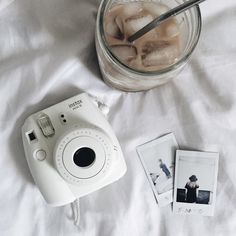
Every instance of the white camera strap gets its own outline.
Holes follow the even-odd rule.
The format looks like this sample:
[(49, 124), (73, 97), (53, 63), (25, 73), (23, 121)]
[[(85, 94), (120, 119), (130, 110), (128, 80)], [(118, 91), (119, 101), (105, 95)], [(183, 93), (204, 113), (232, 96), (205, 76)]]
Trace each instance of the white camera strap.
[(79, 199), (76, 199), (75, 201), (71, 203), (72, 213), (73, 211), (74, 224), (77, 226), (79, 226), (80, 220), (80, 206)]

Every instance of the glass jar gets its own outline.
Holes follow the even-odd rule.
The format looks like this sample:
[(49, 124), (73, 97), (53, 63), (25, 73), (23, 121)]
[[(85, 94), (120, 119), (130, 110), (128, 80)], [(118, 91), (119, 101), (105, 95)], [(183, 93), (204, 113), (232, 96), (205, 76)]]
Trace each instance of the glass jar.
[(114, 0), (103, 0), (100, 5), (97, 16), (95, 39), (98, 59), (100, 68), (104, 81), (109, 85), (124, 91), (140, 91), (147, 90), (167, 82), (179, 73), (188, 60), (198, 42), (201, 30), (202, 23), (200, 10), (198, 6), (193, 7), (181, 14), (175, 17), (180, 27), (181, 35), (181, 54), (175, 63), (165, 68), (158, 71), (150, 71), (146, 72), (133, 69), (121, 62), (112, 52), (106, 41), (104, 29), (104, 17), (111, 7), (118, 4), (127, 4), (135, 2), (159, 2), (166, 5), (171, 9), (184, 2), (184, 0), (168, 0), (150, 1)]

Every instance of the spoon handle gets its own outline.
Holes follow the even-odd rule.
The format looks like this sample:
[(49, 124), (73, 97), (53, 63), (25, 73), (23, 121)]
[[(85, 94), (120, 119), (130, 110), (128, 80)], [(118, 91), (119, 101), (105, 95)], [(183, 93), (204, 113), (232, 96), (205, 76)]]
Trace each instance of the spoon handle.
[(175, 16), (181, 13), (194, 6), (199, 4), (206, 0), (190, 0), (186, 2), (185, 2), (174, 8), (162, 14), (158, 17), (156, 18), (145, 26), (129, 37), (127, 41), (132, 42), (137, 39), (141, 37), (148, 32), (154, 28), (158, 26), (163, 22), (170, 18), (171, 17)]

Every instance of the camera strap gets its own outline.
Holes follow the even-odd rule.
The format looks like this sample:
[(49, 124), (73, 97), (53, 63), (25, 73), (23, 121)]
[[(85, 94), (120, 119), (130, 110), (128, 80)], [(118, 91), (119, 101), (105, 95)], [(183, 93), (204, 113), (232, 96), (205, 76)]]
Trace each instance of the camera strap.
[(77, 226), (79, 226), (80, 220), (80, 206), (79, 199), (76, 199), (75, 201), (71, 203), (72, 213), (73, 211), (74, 224)]

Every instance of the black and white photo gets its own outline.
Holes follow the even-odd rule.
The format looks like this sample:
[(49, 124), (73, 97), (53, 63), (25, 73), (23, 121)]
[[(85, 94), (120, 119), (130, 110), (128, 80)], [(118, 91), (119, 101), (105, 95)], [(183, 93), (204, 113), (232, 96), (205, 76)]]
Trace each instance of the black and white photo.
[(175, 213), (184, 214), (191, 214), (208, 215), (210, 216), (214, 214), (214, 208), (216, 197), (216, 190), (219, 154), (211, 152), (201, 152), (187, 151), (177, 150), (176, 155), (175, 179), (174, 194), (174, 200), (173, 209)]
[(137, 151), (141, 160), (143, 166), (153, 191), (156, 199), (159, 205), (162, 206), (166, 205), (173, 201), (173, 189), (174, 163), (175, 153), (178, 146), (174, 135), (175, 134), (171, 133), (146, 143), (137, 147)]

